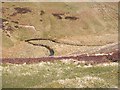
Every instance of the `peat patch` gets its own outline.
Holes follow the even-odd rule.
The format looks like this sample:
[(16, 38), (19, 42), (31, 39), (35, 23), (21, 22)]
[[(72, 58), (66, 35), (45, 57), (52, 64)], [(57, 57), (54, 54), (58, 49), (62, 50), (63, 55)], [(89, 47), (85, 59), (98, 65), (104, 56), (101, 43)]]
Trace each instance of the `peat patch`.
[(45, 13), (45, 11), (41, 10), (40, 13), (40, 15), (44, 15)]
[(65, 19), (74, 20), (80, 19), (78, 17), (72, 16), (66, 16)]
[(62, 16), (60, 16), (65, 14), (60, 14), (52, 13), (52, 15), (58, 19), (62, 19)]
[(16, 21), (10, 21), (17, 24), (20, 22)]
[(31, 11), (31, 10), (25, 7), (26, 8), (17, 7), (13, 8), (15, 9), (15, 12), (10, 16), (14, 16), (18, 14), (25, 14), (33, 11)]

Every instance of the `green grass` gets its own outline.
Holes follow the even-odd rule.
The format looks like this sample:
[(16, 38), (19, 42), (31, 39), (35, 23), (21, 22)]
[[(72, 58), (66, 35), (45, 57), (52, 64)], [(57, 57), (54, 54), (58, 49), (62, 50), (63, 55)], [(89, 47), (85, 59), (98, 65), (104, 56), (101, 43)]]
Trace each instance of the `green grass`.
[(32, 87), (41, 88), (51, 88), (49, 87), (56, 88), (62, 87), (71, 88), (78, 88), (76, 87), (83, 88), (87, 88), (85, 87), (94, 88), (101, 88), (99, 87), (106, 88), (113, 88), (118, 86), (118, 69), (117, 64), (112, 63), (115, 65), (108, 64), (107, 66), (101, 65), (95, 65), (91, 66), (89, 65), (79, 64), (73, 63), (73, 61), (64, 62), (58, 61), (54, 61), (56, 62), (43, 62), (36, 64), (25, 65), (27, 64), (20, 65), (16, 65), (10, 64), (3, 65), (3, 84), (3, 88), (11, 88), (9, 87), (16, 88), (22, 88), (29, 87), (34, 88)]

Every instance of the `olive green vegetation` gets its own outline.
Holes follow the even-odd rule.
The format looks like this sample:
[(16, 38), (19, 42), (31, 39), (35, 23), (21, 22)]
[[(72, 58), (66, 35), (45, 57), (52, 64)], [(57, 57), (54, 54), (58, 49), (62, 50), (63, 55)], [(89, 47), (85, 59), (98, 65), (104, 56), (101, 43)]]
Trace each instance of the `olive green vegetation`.
[(10, 64), (3, 65), (3, 72), (2, 77), (3, 81), (2, 82), (3, 84), (3, 88), (41, 88), (64, 88), (62, 87), (71, 88), (78, 88), (76, 87), (83, 88), (117, 88), (118, 86), (118, 69), (117, 62), (115, 65), (111, 65), (103, 66), (102, 64), (97, 66), (98, 65), (91, 65), (93, 66), (82, 64), (77, 64), (70, 61), (64, 62), (58, 61), (54, 61), (56, 62), (43, 62), (36, 64), (30, 64), (28, 65), (24, 64), (20, 65)]

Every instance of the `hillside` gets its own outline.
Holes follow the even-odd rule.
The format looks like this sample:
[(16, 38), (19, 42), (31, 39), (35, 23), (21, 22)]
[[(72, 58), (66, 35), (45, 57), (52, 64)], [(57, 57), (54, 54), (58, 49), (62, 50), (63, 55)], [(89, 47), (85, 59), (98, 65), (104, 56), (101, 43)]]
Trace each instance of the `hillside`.
[[(64, 3), (32, 3), (29, 2), (25, 3), (16, 3), (11, 2), (11, 3), (4, 2), (3, 4), (2, 2), (2, 9), (3, 17), (1, 18), (3, 22), (3, 29), (2, 33), (3, 41), (3, 57), (35, 57), (44, 56), (48, 55), (48, 50), (42, 47), (36, 47), (28, 44), (24, 42), (24, 40), (34, 38), (41, 38), (54, 39), (60, 42), (65, 42), (74, 44), (87, 45), (105, 45), (111, 43), (117, 42), (117, 32), (118, 34), (117, 25), (118, 27), (117, 18), (118, 8), (117, 3), (72, 3), (68, 2)], [(36, 41), (35, 43), (43, 44), (47, 45), (51, 47), (55, 50), (56, 54), (54, 55), (61, 55), (70, 54), (81, 50), (81, 48), (84, 49), (84, 47), (79, 47), (52, 43), (48, 41)], [(37, 53), (34, 56), (33, 53)], [(23, 55), (21, 54), (24, 53)]]
[(0, 64), (0, 70), (2, 78), (2, 88), (118, 88), (118, 64), (120, 52), (118, 46), (119, 48), (118, 37), (118, 3), (93, 2), (89, 3), (81, 2), (55, 2), (2, 2), (2, 17), (0, 17), (0, 29), (0, 34), (2, 34), (2, 45), (0, 42), (0, 49), (2, 49), (2, 64)]

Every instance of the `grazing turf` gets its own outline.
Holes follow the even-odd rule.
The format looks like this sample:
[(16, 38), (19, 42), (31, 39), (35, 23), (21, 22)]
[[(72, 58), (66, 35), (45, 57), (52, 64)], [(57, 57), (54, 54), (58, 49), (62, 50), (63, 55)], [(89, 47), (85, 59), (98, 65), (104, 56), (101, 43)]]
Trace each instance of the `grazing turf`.
[[(45, 48), (35, 47), (29, 45), (24, 42), (26, 39), (37, 38), (44, 38), (55, 39), (59, 41), (60, 42), (64, 42), (77, 44), (84, 45), (103, 45), (116, 42), (118, 41), (118, 30), (117, 25), (118, 27), (118, 21), (117, 17), (118, 9), (117, 3), (86, 3), (80, 2), (82, 3), (63, 2), (59, 3), (49, 2), (45, 3), (41, 2), (9, 2), (4, 2), (6, 3), (2, 3), (2, 19), (6, 19), (8, 21), (4, 22), (5, 26), (3, 27), (7, 29), (2, 30), (3, 36), (2, 41), (3, 39), (2, 51), (3, 49), (3, 57), (12, 58), (17, 58), (34, 57), (32, 58), (43, 56), (48, 56), (48, 52)], [(86, 47), (79, 47), (57, 44), (50, 42), (46, 41), (40, 42), (42, 41), (38, 41), (35, 43), (43, 44), (49, 46), (54, 49), (55, 53), (55, 55), (66, 55), (78, 52), (79, 55), (80, 51), (86, 50)], [(71, 19), (66, 19), (66, 17), (70, 17), (79, 18), (75, 20)], [(57, 18), (57, 17), (53, 15), (55, 14), (59, 15), (62, 19)], [(25, 26), (31, 26), (35, 28), (33, 28), (27, 27)], [(41, 11), (44, 12), (41, 16)], [(64, 14), (62, 15), (59, 14)]]
[(14, 64), (16, 65), (10, 64), (8, 64), (2, 65), (3, 69), (2, 80), (3, 78), (3, 88), (11, 88), (9, 87), (16, 88), (26, 88), (24, 87), (31, 88), (64, 88), (62, 87), (71, 88), (93, 88), (117, 88), (118, 86), (118, 63), (99, 64), (95, 65), (87, 65), (83, 63), (79, 63), (71, 61), (64, 60), (62, 61), (47, 62), (43, 62), (36, 64), (30, 64), (28, 65), (24, 64), (20, 65)]

